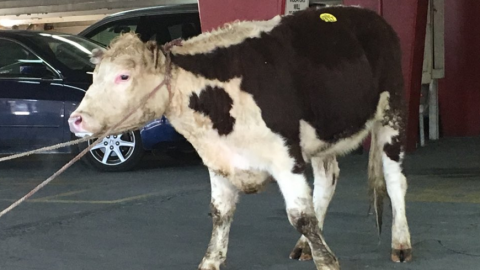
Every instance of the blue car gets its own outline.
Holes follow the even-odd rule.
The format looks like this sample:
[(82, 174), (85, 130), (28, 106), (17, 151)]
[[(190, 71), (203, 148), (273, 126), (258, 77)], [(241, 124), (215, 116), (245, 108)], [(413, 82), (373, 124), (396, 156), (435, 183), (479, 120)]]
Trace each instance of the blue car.
[[(92, 72), (95, 66), (89, 62), (90, 53), (93, 49), (103, 47), (97, 43), (79, 36), (49, 32), (0, 30), (0, 154), (13, 154), (64, 142), (76, 138), (69, 130), (67, 119), (82, 99), (92, 80)], [(165, 117), (150, 122), (140, 130), (109, 137), (96, 146), (83, 158), (87, 163), (101, 171), (125, 171), (135, 167), (146, 150), (180, 148), (192, 151), (186, 139), (176, 132)], [(69, 153), (84, 149), (91, 142), (87, 142), (77, 147), (58, 149), (54, 153)]]

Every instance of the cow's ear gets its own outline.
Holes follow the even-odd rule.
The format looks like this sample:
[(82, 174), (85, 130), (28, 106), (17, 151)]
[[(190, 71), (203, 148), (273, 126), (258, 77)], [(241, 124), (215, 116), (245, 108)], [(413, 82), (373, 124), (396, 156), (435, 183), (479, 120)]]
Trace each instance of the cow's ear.
[(94, 48), (91, 53), (90, 62), (96, 65), (100, 63), (101, 59), (102, 59), (105, 52), (105, 49), (101, 48)]
[(153, 40), (151, 40), (146, 42), (146, 47), (149, 51), (153, 52), (157, 50), (158, 48), (157, 42)]
[(151, 53), (153, 60), (154, 67), (156, 70), (158, 66), (162, 66), (164, 62), (164, 56), (159, 47), (156, 41), (148, 41), (147, 43), (146, 41), (146, 46), (147, 50)]

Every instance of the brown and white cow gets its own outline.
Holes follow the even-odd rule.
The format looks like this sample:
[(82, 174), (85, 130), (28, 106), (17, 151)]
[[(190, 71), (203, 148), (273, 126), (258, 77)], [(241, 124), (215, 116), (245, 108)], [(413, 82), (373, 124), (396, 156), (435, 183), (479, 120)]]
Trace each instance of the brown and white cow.
[[(276, 180), (284, 197), (289, 221), (303, 235), (291, 254), (292, 258), (308, 259), (312, 257), (318, 269), (339, 269), (339, 262), (324, 240), (322, 230), (327, 209), (338, 181), (339, 171), (336, 157), (355, 149), (370, 132), (372, 137), (369, 165), (369, 177), (375, 205), (380, 214), (384, 195), (388, 192), (393, 207), (392, 246), (391, 259), (397, 262), (411, 260), (410, 235), (405, 212), (406, 179), (402, 172), (402, 164), (405, 118), (400, 48), (397, 35), (383, 19), (373, 12), (358, 8), (337, 6), (318, 10), (312, 9), (265, 21), (236, 22), (214, 31), (185, 41), (164, 54), (154, 42), (143, 43), (133, 34), (126, 34), (116, 39), (104, 53), (95, 55), (95, 60), (98, 64), (93, 75), (93, 82), (85, 97), (70, 119), (72, 132), (102, 133), (112, 127), (134, 108), (141, 106), (132, 116), (112, 132), (117, 133), (140, 127), (150, 120), (166, 115), (173, 126), (191, 142), (208, 168), (211, 180), (211, 205), (213, 220), (213, 230), (210, 243), (199, 270), (217, 270), (226, 258), (230, 226), (240, 192), (250, 193), (258, 191), (270, 177)], [(164, 80), (167, 72), (171, 78), (171, 89), (164, 87), (142, 106), (139, 101)], [(312, 164), (314, 173), (313, 198), (304, 174), (307, 162)], [(381, 214), (377, 220), (381, 226)]]

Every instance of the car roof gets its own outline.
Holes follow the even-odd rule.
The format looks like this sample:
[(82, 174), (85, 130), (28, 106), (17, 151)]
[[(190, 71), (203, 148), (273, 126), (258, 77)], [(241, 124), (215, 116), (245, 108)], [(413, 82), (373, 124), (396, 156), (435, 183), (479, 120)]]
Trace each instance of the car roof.
[(38, 36), (40, 34), (60, 35), (67, 36), (77, 36), (72, 34), (71, 34), (52, 31), (47, 31), (27, 30), (0, 30), (0, 37), (14, 39), (23, 42), (30, 43), (29, 40), (30, 37)]
[(141, 8), (125, 11), (120, 12), (112, 14), (104, 18), (103, 20), (107, 20), (116, 18), (121, 17), (132, 17), (149, 15), (170, 14), (188, 12), (198, 12), (198, 4), (175, 4), (177, 5), (172, 5), (156, 6)]
[(6, 29), (8, 30), (0, 30), (0, 35), (5, 36), (17, 37), (20, 36), (24, 37), (35, 36), (41, 33), (50, 34), (56, 34), (67, 35), (69, 34), (53, 32), (49, 31), (45, 31), (27, 30), (10, 30)]
[(198, 4), (175, 4), (177, 5), (172, 5), (156, 6), (136, 9), (125, 11), (112, 14), (91, 25), (79, 33), (77, 34), (81, 36), (86, 36), (93, 31), (94, 31), (99, 27), (108, 23), (123, 19), (133, 18), (137, 17), (159, 15), (177, 14), (188, 13), (199, 13)]

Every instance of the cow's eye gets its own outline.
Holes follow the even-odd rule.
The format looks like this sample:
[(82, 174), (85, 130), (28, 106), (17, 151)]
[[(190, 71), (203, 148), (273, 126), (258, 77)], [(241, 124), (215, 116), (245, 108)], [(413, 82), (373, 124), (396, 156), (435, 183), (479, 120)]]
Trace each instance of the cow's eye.
[(122, 72), (118, 74), (117, 75), (115, 78), (115, 83), (117, 84), (124, 83), (128, 81), (129, 81), (130, 77), (130, 74), (127, 72)]

